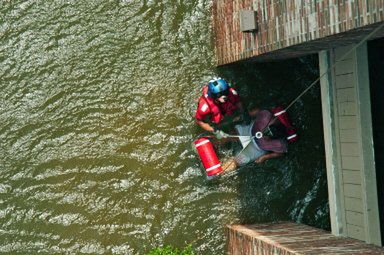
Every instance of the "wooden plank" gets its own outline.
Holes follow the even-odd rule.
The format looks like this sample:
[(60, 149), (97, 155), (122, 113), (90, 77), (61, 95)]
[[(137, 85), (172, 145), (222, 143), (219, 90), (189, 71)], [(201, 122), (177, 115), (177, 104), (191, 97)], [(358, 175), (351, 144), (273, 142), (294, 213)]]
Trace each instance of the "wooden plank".
[(360, 157), (350, 156), (341, 156), (342, 166), (343, 169), (356, 170), (361, 170), (361, 159)]
[(360, 151), (359, 148), (358, 143), (340, 143), (341, 155), (346, 156), (358, 156), (360, 155)]
[(362, 227), (349, 224), (347, 224), (347, 236), (349, 237), (363, 241), (365, 241), (365, 229)]
[(338, 112), (340, 116), (356, 116), (357, 112), (357, 107), (355, 102), (342, 102), (338, 104)]
[(364, 226), (364, 218), (362, 213), (350, 211), (346, 211), (346, 217), (347, 223), (357, 226), (365, 227)]
[(338, 103), (347, 102), (356, 102), (356, 95), (355, 88), (345, 88), (341, 89), (337, 89), (337, 99)]
[(345, 204), (345, 210), (350, 211), (358, 212), (363, 213), (363, 204), (362, 199), (356, 198), (346, 197), (344, 198)]
[(361, 199), (362, 197), (362, 189), (361, 185), (357, 184), (349, 184), (345, 183), (347, 184), (343, 184), (344, 188), (344, 195), (347, 197), (357, 198)]
[(340, 61), (335, 67), (335, 75), (342, 75), (352, 73), (354, 72), (354, 64), (353, 59), (347, 59), (349, 60)]
[[(347, 45), (349, 46), (340, 47), (336, 48), (335, 51), (335, 61), (339, 61), (343, 60), (343, 59), (341, 59), (344, 55), (354, 47), (354, 45)], [(346, 59), (350, 59), (353, 58), (354, 51), (353, 51), (345, 57), (344, 60)]]
[(339, 125), (340, 129), (357, 129), (357, 121), (355, 116), (339, 116)]
[(367, 225), (366, 240), (370, 243), (381, 245), (381, 240), (380, 221), (378, 203), (377, 187), (375, 165), (373, 142), (372, 120), (371, 111), (371, 104), (369, 78), (368, 62), (367, 43), (365, 43), (356, 49), (356, 67), (357, 65), (356, 76), (358, 96), (360, 101), (358, 105), (358, 117), (359, 129), (358, 129), (361, 142), (362, 160), (362, 177), (363, 197), (365, 208), (366, 208), (364, 214)]
[(357, 134), (357, 130), (355, 129), (342, 129), (344, 130), (340, 130), (340, 142), (356, 142), (358, 141)]
[(337, 89), (344, 88), (351, 88), (355, 87), (354, 73), (347, 73), (349, 74), (339, 75), (335, 76), (335, 81), (336, 87)]
[[(342, 209), (343, 201), (343, 197), (339, 194), (343, 191), (341, 185), (331, 185), (331, 183), (341, 183), (341, 177), (338, 166), (338, 162), (335, 155), (337, 150), (336, 138), (338, 133), (336, 129), (333, 127), (334, 117), (335, 100), (330, 100), (334, 98), (334, 88), (332, 85), (332, 80), (331, 72), (329, 72), (320, 80), (321, 86), (322, 112), (323, 120), (324, 140), (325, 154), (327, 177), (328, 187), (329, 207), (332, 233), (335, 235), (341, 235), (344, 228), (344, 210)], [(319, 63), (320, 73), (323, 73), (327, 71), (329, 67), (330, 51), (321, 51), (319, 54)]]
[(361, 172), (358, 170), (342, 170), (343, 178), (343, 183), (356, 184), (361, 184)]

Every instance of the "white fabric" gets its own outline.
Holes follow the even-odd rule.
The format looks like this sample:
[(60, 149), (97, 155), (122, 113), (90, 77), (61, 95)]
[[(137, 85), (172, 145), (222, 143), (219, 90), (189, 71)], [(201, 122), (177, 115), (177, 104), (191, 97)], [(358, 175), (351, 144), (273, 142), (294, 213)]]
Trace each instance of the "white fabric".
[(213, 166), (205, 170), (208, 172), (216, 169), (219, 167), (221, 167), (221, 166), (220, 162), (219, 164)]
[(228, 99), (227, 96), (220, 96), (222, 97), (218, 98), (218, 101), (222, 103), (225, 103), (227, 100)]
[(209, 142), (211, 142), (209, 140), (205, 140), (195, 145), (196, 148)]
[(204, 112), (208, 109), (208, 105), (206, 103), (204, 104), (203, 104), (202, 108), (201, 106), (201, 111)]
[(274, 116), (276, 116), (276, 117), (286, 112), (287, 111), (283, 110), (282, 111), (275, 113)]
[(210, 80), (209, 83), (215, 82), (216, 81), (222, 78), (218, 77), (212, 77), (214, 78)]
[(249, 163), (266, 154), (267, 152), (259, 148), (254, 139), (251, 140), (253, 141), (248, 141), (250, 140), (252, 135), (251, 132), (252, 127), (253, 123), (249, 124), (251, 125), (236, 125), (235, 128), (240, 136), (245, 136), (249, 137), (247, 141), (243, 140), (242, 142), (240, 137), (239, 137), (241, 142), (243, 146), (247, 146), (246, 147), (239, 155), (237, 155), (235, 159), (237, 164), (241, 166)]
[(238, 137), (240, 141), (243, 148), (247, 146), (251, 141), (251, 137), (249, 136), (240, 136)]

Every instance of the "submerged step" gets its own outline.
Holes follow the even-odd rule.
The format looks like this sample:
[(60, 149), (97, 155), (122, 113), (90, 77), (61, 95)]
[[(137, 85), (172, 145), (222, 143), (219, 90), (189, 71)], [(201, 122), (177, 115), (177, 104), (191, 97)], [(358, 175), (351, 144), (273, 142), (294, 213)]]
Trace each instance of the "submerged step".
[(248, 225), (227, 225), (227, 248), (228, 254), (235, 255), (270, 255), (317, 254), (373, 254), (384, 254), (384, 249), (380, 247), (368, 244), (354, 239), (342, 237), (337, 237), (328, 232), (301, 224), (289, 222), (283, 222), (279, 223), (262, 224)]

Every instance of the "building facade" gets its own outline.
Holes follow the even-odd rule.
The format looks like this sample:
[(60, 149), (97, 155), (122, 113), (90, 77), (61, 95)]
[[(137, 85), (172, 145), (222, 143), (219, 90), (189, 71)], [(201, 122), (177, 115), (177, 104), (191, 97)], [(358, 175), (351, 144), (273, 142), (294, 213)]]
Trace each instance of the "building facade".
[[(384, 20), (384, 0), (296, 0), (213, 0), (212, 17), (217, 65), (223, 65), (243, 60), (266, 61), (298, 56), (318, 52), (322, 50), (350, 44), (358, 42), (367, 33)], [(250, 33), (241, 33), (240, 28), (240, 20), (241, 10), (252, 10), (256, 12), (257, 31)], [(384, 32), (380, 31), (375, 37), (383, 37)]]
[[(333, 235), (355, 238), (370, 244), (382, 245), (382, 231), (384, 223), (379, 214), (384, 212), (381, 207), (383, 203), (381, 183), (384, 175), (378, 155), (380, 141), (376, 138), (381, 134), (372, 122), (373, 119), (380, 119), (379, 113), (371, 114), (378, 102), (372, 102), (372, 91), (376, 91), (380, 86), (371, 84), (374, 74), (369, 70), (370, 58), (368, 53), (371, 42), (375, 42), (376, 50), (384, 47), (384, 41), (379, 38), (384, 38), (384, 0), (262, 0), (214, 0), (213, 5), (213, 27), (217, 65), (223, 65), (241, 61), (271, 61), (311, 54), (318, 54), (321, 78), (321, 91), (330, 213), (332, 230)], [(373, 83), (384, 82), (383, 77)]]

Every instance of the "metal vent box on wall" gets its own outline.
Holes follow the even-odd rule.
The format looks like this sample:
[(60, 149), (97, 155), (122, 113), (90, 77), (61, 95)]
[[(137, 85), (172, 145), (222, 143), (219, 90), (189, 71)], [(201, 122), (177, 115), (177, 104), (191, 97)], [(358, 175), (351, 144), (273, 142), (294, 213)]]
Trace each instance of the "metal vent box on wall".
[(252, 10), (240, 10), (240, 31), (243, 32), (255, 32), (257, 29), (257, 12)]

